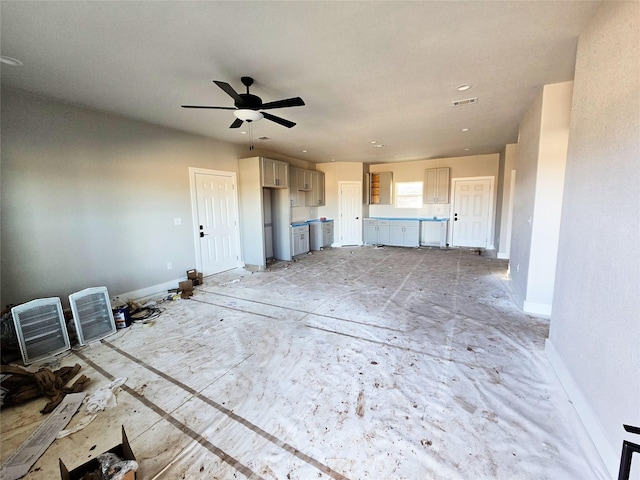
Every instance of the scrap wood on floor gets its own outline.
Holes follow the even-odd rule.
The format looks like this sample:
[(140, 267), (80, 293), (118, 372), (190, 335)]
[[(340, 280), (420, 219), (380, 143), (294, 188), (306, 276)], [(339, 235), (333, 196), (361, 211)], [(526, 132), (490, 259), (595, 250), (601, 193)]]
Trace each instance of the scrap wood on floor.
[[(83, 430), (54, 442), (26, 478), (33, 480), (56, 478), (58, 458), (75, 467), (120, 442), (120, 424), (125, 426), (138, 464), (138, 479), (226, 479), (237, 478), (292, 479), (326, 478), (370, 479), (522, 479), (609, 478), (545, 356), (544, 345), (549, 321), (524, 314), (512, 303), (504, 283), (507, 262), (461, 250), (350, 247), (325, 250), (268, 272), (229, 271), (194, 289), (191, 300), (170, 302), (152, 327), (133, 323), (128, 333), (107, 338), (95, 347), (75, 351), (62, 361), (79, 364), (91, 379), (88, 395), (125, 375), (117, 406), (103, 412)], [(11, 407), (2, 413), (2, 460), (33, 430), (41, 403)]]

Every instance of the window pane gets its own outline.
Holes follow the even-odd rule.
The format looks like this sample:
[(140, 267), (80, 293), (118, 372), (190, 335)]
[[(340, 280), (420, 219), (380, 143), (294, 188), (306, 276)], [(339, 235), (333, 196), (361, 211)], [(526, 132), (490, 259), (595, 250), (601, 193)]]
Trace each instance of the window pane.
[(423, 182), (398, 182), (396, 185), (396, 208), (422, 208), (422, 198)]

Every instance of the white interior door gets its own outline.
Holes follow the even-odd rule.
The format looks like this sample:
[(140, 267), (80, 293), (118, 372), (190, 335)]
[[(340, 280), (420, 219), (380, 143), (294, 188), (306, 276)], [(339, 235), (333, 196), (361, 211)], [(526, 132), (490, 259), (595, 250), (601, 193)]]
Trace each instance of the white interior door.
[(196, 211), (194, 215), (196, 223), (196, 238), (197, 262), (199, 269), (206, 276), (239, 267), (239, 236), (236, 179), (235, 173), (229, 172), (205, 171), (193, 171), (192, 180), (192, 189), (195, 185), (195, 201)]
[(358, 245), (362, 244), (362, 182), (339, 182), (339, 226), (340, 230), (339, 235), (339, 244), (343, 246), (346, 245)]
[(486, 248), (488, 244), (489, 233), (492, 215), (491, 211), (492, 187), (493, 183), (492, 178), (480, 178), (476, 179), (454, 179), (453, 217), (452, 228), (452, 246)]

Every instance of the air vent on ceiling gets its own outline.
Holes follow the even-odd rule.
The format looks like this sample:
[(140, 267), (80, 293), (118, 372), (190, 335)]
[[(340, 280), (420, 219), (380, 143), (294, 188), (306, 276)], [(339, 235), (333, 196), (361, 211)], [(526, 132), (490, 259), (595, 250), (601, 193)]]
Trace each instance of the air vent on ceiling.
[(270, 137), (264, 136), (262, 136), (257, 138), (258, 141), (263, 141), (270, 140)]
[(475, 104), (477, 103), (478, 99), (477, 97), (472, 97), (474, 98), (470, 98), (461, 100), (453, 101), (452, 104), (453, 107), (459, 107), (459, 106)]

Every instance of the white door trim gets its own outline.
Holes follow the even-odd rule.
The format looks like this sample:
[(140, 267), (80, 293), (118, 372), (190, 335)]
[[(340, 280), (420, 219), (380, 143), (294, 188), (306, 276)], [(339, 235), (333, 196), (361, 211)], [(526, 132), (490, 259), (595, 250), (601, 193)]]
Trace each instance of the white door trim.
[(451, 195), (449, 228), (448, 236), (451, 240), (451, 246), (453, 246), (454, 237), (453, 236), (455, 199), (456, 183), (464, 181), (489, 180), (490, 181), (489, 190), (489, 216), (487, 220), (487, 236), (485, 248), (493, 249), (493, 235), (495, 211), (494, 185), (495, 181), (495, 176), (479, 176), (477, 177), (463, 177), (453, 178), (451, 184)]
[[(198, 227), (199, 223), (197, 203), (196, 183), (195, 178), (196, 174), (202, 174), (228, 176), (233, 178), (233, 182), (236, 187), (234, 190), (235, 202), (235, 225), (237, 244), (237, 250), (241, 259), (242, 255), (240, 240), (239, 215), (238, 201), (237, 173), (232, 171), (224, 171), (200, 168), (198, 167), (189, 167), (190, 196), (191, 198), (192, 219), (195, 256), (195, 264), (198, 271), (202, 272), (202, 261), (200, 247), (199, 232)], [(237, 267), (244, 266), (239, 259)]]

